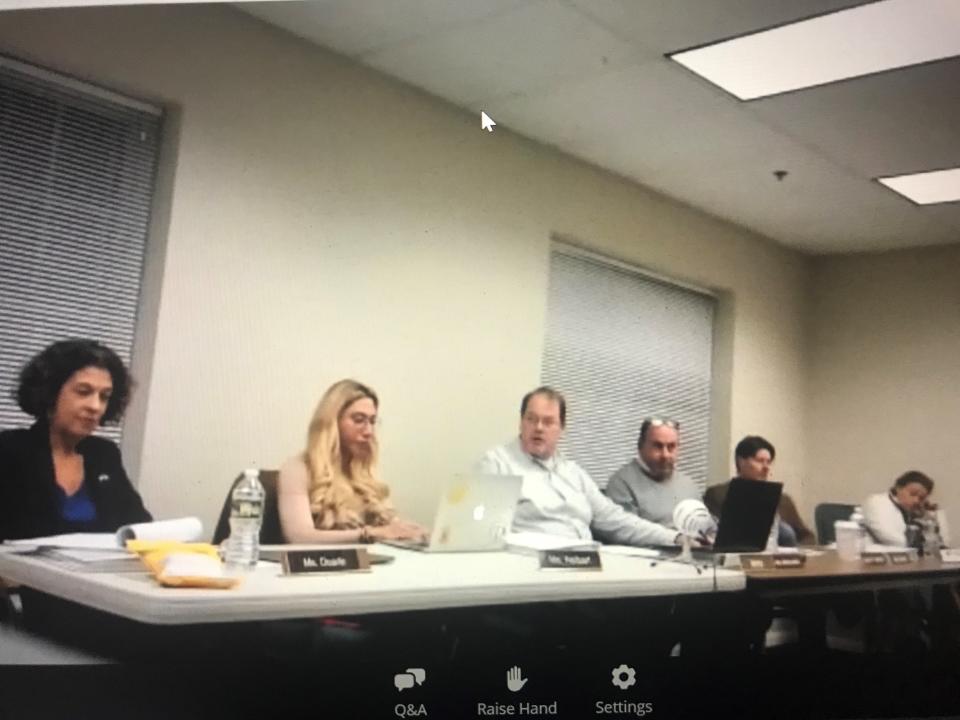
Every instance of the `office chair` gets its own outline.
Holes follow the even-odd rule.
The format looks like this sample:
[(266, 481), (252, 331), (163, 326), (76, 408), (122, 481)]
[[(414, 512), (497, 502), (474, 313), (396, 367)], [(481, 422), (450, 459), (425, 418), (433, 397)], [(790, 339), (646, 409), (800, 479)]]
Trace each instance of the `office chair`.
[(825, 545), (835, 542), (835, 535), (834, 522), (838, 520), (849, 520), (855, 506), (847, 504), (835, 503), (821, 503), (816, 506), (814, 515), (818, 544)]
[[(262, 523), (260, 530), (260, 543), (266, 545), (285, 544), (286, 542), (281, 529), (277, 498), (277, 484), (279, 472), (275, 470), (261, 470), (259, 477), (265, 491), (265, 498)], [(230, 532), (229, 524), (231, 505), (231, 497), (234, 487), (243, 477), (242, 472), (233, 482), (228, 490), (222, 510), (213, 535), (213, 544), (219, 544), (229, 536)]]

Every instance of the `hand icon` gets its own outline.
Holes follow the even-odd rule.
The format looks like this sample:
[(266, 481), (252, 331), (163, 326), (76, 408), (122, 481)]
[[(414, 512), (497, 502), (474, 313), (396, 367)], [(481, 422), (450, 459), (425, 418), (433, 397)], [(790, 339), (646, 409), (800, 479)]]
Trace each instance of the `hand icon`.
[(521, 690), (527, 682), (527, 678), (522, 678), (522, 670), (517, 666), (515, 666), (507, 671), (507, 686), (510, 691), (517, 692)]

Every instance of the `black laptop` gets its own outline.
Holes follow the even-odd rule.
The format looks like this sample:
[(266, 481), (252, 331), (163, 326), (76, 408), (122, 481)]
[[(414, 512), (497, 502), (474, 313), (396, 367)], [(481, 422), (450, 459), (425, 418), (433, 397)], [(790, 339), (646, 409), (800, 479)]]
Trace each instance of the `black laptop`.
[(713, 553), (762, 552), (766, 547), (783, 488), (781, 483), (734, 478), (730, 483), (721, 511), (717, 536), (712, 549)]
[[(694, 560), (713, 562), (719, 554), (761, 552), (766, 548), (783, 487), (780, 483), (735, 478), (731, 482), (722, 507), (717, 535), (713, 547), (691, 549)], [(680, 553), (680, 547), (660, 548), (665, 556), (674, 556)]]

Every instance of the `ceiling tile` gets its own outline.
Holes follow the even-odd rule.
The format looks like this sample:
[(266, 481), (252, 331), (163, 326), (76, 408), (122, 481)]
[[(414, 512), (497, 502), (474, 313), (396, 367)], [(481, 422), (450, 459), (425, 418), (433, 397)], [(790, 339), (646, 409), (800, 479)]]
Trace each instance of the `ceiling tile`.
[(364, 62), (463, 106), (498, 97), (514, 95), (567, 80), (593, 75), (624, 64), (637, 56), (636, 50), (607, 31), (588, 21), (577, 11), (556, 0), (541, 0), (524, 4), (515, 10), (453, 30), (365, 55)]
[(501, 13), (519, 4), (522, 0), (485, 0), (478, 2), (471, 0), (314, 0), (310, 2), (270, 2), (238, 3), (237, 8), (343, 54), (353, 56), (453, 28)]
[(898, 70), (779, 96), (748, 104), (751, 111), (766, 123), (778, 128), (867, 178), (895, 175), (960, 166), (960, 58)]
[[(594, 140), (580, 143), (574, 154), (682, 201), (786, 244), (814, 252), (841, 251), (950, 242), (958, 241), (956, 225), (951, 223), (949, 213), (938, 215), (904, 205), (898, 197), (887, 197), (885, 189), (833, 164), (830, 160), (808, 151), (744, 113), (741, 107), (736, 106), (701, 115), (660, 119), (638, 124), (633, 130), (603, 135), (587, 127), (583, 135)], [(789, 174), (779, 182), (772, 171), (785, 168)]]
[[(875, 177), (960, 165), (960, 84), (960, 59), (913, 67), (743, 104), (664, 57), (665, 53), (859, 4), (862, 0), (384, 0), (318, 0), (312, 3), (255, 3), (254, 14), (463, 107), (486, 110), (501, 126), (631, 179), (688, 204), (805, 251), (823, 253), (960, 242), (960, 203), (918, 208), (871, 180)], [(790, 171), (783, 183), (771, 175), (778, 168)]]
[(706, 44), (864, 3), (865, 0), (649, 0), (570, 0), (570, 2), (620, 36), (666, 53)]
[(485, 108), (504, 126), (570, 150), (581, 150), (623, 138), (642, 146), (649, 142), (658, 143), (667, 135), (671, 140), (678, 129), (692, 120), (735, 108), (735, 104), (724, 94), (691, 78), (683, 69), (662, 58), (652, 62), (624, 67), (576, 82), (572, 82), (518, 98), (493, 100), (485, 104)]

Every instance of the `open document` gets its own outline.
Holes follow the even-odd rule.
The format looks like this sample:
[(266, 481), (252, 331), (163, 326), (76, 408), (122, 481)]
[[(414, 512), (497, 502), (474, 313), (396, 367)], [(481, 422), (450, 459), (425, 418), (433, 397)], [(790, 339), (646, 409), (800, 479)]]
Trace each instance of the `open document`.
[(133, 539), (148, 540), (168, 540), (186, 542), (193, 542), (199, 540), (203, 532), (202, 522), (197, 517), (184, 517), (175, 519), (127, 525), (122, 527), (115, 533), (76, 533), (5, 541), (5, 545), (11, 548), (34, 549), (39, 548), (56, 549), (59, 555), (68, 557), (79, 562), (121, 558), (128, 555), (124, 549), (127, 540)]

